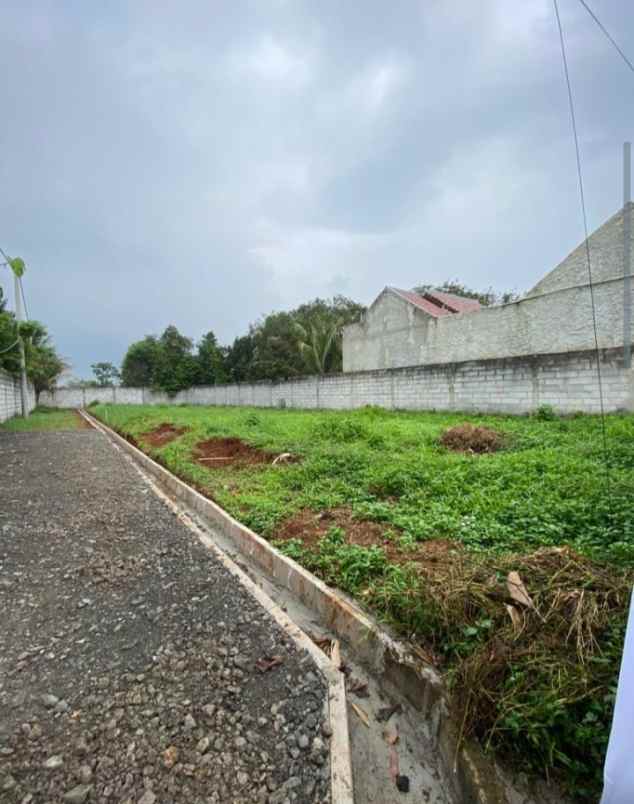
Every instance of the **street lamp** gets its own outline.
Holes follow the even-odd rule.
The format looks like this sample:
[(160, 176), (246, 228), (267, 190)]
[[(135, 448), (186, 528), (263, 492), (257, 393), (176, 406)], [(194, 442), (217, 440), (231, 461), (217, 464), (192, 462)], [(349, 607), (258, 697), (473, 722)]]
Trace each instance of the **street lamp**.
[(16, 306), (16, 316), (18, 323), (18, 341), (20, 356), (21, 384), (21, 404), (22, 416), (26, 418), (29, 414), (28, 405), (28, 390), (24, 343), (20, 331), (20, 325), (24, 320), (24, 315), (22, 301), (20, 282), (21, 278), (25, 272), (26, 268), (23, 258), (17, 257), (11, 258), (6, 255), (4, 251), (0, 248), (0, 254), (4, 257), (7, 266), (13, 271), (14, 277), (15, 302)]

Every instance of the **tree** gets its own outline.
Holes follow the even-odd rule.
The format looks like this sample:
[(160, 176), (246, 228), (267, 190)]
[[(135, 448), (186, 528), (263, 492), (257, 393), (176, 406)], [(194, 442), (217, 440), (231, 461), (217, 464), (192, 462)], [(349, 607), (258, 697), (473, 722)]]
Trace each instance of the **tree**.
[(342, 371), (342, 350), (341, 346), (343, 326), (358, 319), (365, 307), (342, 296), (337, 296), (332, 299), (316, 299), (288, 312), (272, 313), (251, 327), (250, 333), (255, 348), (249, 371), (249, 379), (282, 379), (317, 371), (319, 373)]
[(36, 396), (36, 400), (39, 400), (39, 396), (42, 391), (51, 391), (55, 388), (58, 378), (68, 367), (64, 360), (58, 356), (54, 348), (50, 344), (37, 348), (27, 363), (27, 375), (33, 384)]
[(304, 362), (304, 371), (323, 373), (341, 372), (343, 363), (342, 348), (342, 335), (344, 326), (358, 320), (364, 311), (365, 307), (341, 295), (329, 300), (316, 299), (297, 308), (293, 313), (296, 324), (297, 345)]
[(226, 349), (225, 360), (225, 367), (228, 381), (233, 382), (241, 382), (253, 379), (251, 374), (255, 353), (255, 345), (253, 337), (250, 333), (246, 335), (236, 338), (231, 346)]
[(513, 291), (497, 292), (490, 286), (488, 290), (482, 291), (476, 291), (468, 288), (463, 284), (458, 279), (445, 281), (442, 285), (437, 286), (428, 284), (421, 285), (414, 288), (414, 291), (422, 295), (427, 292), (435, 290), (443, 292), (450, 293), (479, 301), (482, 306), (490, 306), (496, 304), (504, 304), (518, 299), (520, 294)]
[(192, 352), (193, 346), (192, 340), (181, 334), (174, 325), (169, 325), (158, 340), (158, 358), (152, 381), (152, 386), (173, 396), (179, 391), (194, 385), (196, 380), (197, 364)]
[(298, 322), (294, 325), (298, 338), (297, 342), (299, 350), (305, 361), (306, 366), (310, 372), (322, 375), (327, 372), (332, 353), (336, 345), (336, 341), (342, 329), (342, 321), (338, 319), (333, 321), (316, 317), (305, 326)]
[(118, 379), (120, 378), (120, 371), (110, 362), (99, 362), (91, 365), (91, 368), (96, 379), (98, 387), (113, 387)]
[(226, 382), (228, 378), (225, 363), (226, 351), (219, 346), (215, 335), (211, 330), (203, 336), (198, 345), (196, 360), (197, 365), (196, 382), (197, 385), (211, 385)]
[(11, 374), (17, 376), (20, 371), (20, 360), (18, 342), (18, 328), (16, 319), (14, 314), (6, 309), (7, 301), (3, 293), (2, 288), (0, 288), (0, 367)]
[(33, 384), (37, 401), (42, 391), (52, 391), (59, 377), (68, 367), (66, 363), (57, 353), (52, 343), (45, 326), (36, 320), (19, 323), (19, 331), (25, 345), (25, 356), (27, 377)]
[(157, 337), (149, 335), (140, 341), (132, 343), (128, 349), (122, 363), (121, 376), (122, 385), (129, 387), (149, 387), (153, 385), (155, 373), (158, 367), (160, 348)]
[[(59, 376), (66, 370), (67, 365), (57, 353), (52, 343), (45, 326), (37, 321), (18, 322), (13, 312), (7, 310), (7, 301), (0, 287), (0, 367), (17, 378), (21, 374), (19, 337), (24, 343), (26, 373), (34, 388), (37, 400), (41, 391), (53, 389)], [(24, 274), (25, 267), (22, 259), (16, 257), (7, 261), (18, 278)]]
[(279, 312), (269, 314), (262, 320), (251, 326), (250, 333), (253, 339), (254, 351), (249, 373), (251, 379), (284, 379), (289, 377), (298, 376), (304, 373), (304, 362), (297, 346), (297, 338), (294, 326), (293, 312)]

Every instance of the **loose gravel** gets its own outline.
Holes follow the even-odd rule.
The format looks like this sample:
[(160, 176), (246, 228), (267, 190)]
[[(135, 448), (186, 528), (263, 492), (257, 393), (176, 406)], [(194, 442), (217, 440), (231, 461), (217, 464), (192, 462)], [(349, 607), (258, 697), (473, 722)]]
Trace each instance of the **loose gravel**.
[(120, 802), (124, 804), (246, 802), (279, 804), (329, 802), (329, 727), (325, 718), (326, 685), (309, 656), (304, 654), (149, 488), (129, 461), (96, 431), (0, 434), (0, 801), (27, 804), (55, 802)]

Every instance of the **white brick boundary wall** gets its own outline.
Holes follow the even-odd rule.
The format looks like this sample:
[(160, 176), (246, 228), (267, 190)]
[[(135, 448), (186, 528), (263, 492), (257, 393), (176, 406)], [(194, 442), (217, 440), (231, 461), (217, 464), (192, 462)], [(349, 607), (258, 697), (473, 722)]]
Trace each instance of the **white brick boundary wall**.
[[(4, 371), (0, 369), (0, 422), (6, 421), (16, 415), (21, 415), (21, 404), (20, 381)], [(35, 406), (35, 395), (33, 387), (29, 384), (28, 403), (29, 413)]]
[[(83, 407), (94, 400), (119, 404), (180, 404), (337, 409), (350, 409), (372, 404), (391, 409), (422, 410), (453, 410), (512, 413), (519, 414), (530, 412), (547, 403), (562, 413), (576, 412), (597, 413), (600, 409), (597, 375), (596, 352), (579, 352), (463, 362), (341, 374), (322, 377), (313, 376), (280, 382), (263, 382), (190, 388), (172, 397), (143, 388), (60, 389), (52, 394), (41, 393), (40, 404), (56, 407)], [(606, 349), (599, 352), (605, 411), (634, 410), (634, 370), (622, 368), (622, 350)]]

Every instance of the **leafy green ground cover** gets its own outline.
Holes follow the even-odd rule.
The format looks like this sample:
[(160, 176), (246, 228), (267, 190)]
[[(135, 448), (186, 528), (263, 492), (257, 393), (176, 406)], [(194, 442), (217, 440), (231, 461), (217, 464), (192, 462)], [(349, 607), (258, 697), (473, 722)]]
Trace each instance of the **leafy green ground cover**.
[(75, 410), (43, 408), (36, 408), (27, 418), (15, 417), (0, 424), (0, 431), (15, 432), (38, 431), (44, 430), (52, 431), (82, 429), (85, 425)]
[[(193, 483), (231, 513), (313, 571), (353, 595), (420, 644), (444, 672), (465, 723), (465, 734), (475, 735), (485, 745), (539, 772), (554, 773), (582, 800), (596, 797), (610, 721), (630, 588), (634, 577), (634, 525), (631, 500), (634, 489), (634, 417), (624, 414), (607, 417), (608, 465), (604, 461), (600, 419), (589, 416), (557, 418), (548, 409), (533, 417), (483, 416), (447, 413), (407, 413), (368, 408), (353, 412), (328, 412), (168, 406), (97, 406), (92, 411), (110, 426), (131, 437), (181, 477)], [(196, 462), (196, 445), (203, 440), (235, 436), (272, 454), (291, 453), (299, 462), (239, 466)], [(501, 433), (504, 449), (493, 454), (479, 455), (452, 452), (438, 443), (443, 431), (467, 422)], [(152, 447), (144, 434), (167, 422), (186, 430), (164, 446)], [(510, 570), (519, 572), (534, 606), (521, 605), (510, 597), (506, 580)], [(309, 540), (301, 528), (311, 517), (320, 523)], [(361, 522), (372, 538), (352, 538)]]

